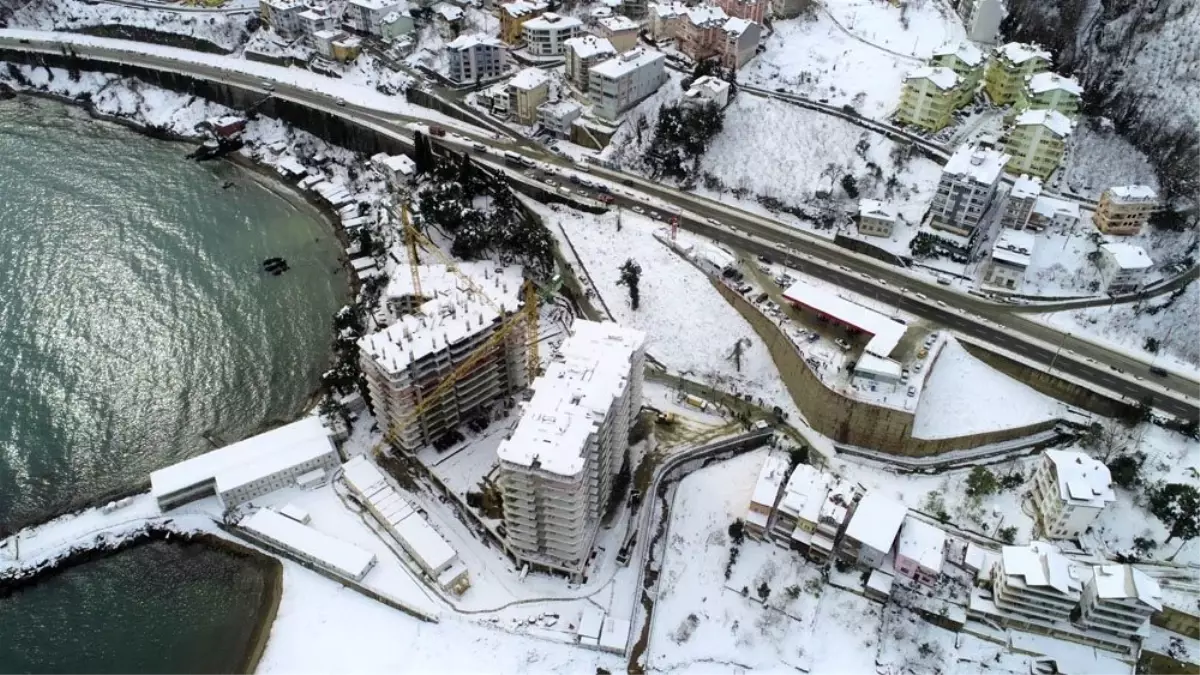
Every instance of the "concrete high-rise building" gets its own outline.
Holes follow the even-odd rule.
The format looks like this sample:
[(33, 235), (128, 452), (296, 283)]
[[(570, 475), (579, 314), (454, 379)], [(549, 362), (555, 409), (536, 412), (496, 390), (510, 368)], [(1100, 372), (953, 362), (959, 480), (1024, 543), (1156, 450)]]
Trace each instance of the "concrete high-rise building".
[(588, 92), (593, 105), (593, 111), (599, 118), (614, 122), (621, 113), (652, 94), (666, 81), (665, 56), (660, 52), (637, 48), (590, 67)]
[(1036, 541), (1027, 546), (1006, 546), (1002, 548), (1001, 559), (992, 570), (993, 600), (1004, 621), (1028, 629), (1043, 629), (1056, 623), (1068, 624), (1072, 612), (1078, 604), (1081, 596), (1082, 584), (1077, 573), (1057, 548), (1046, 542)]
[(501, 40), (479, 33), (459, 37), (446, 45), (449, 78), (458, 83), (470, 83), (489, 80), (499, 77), (505, 73), (507, 52)]
[(534, 56), (559, 56), (563, 54), (566, 41), (579, 36), (583, 34), (583, 24), (579, 19), (550, 12), (546, 12), (540, 16), (525, 21), (522, 27), (524, 42), (529, 53)]
[(999, 33), (1000, 24), (1008, 13), (1003, 0), (959, 0), (957, 10), (962, 18), (969, 38), (977, 42), (988, 44), (995, 43)]
[(944, 167), (931, 207), (931, 226), (965, 236), (973, 235), (991, 205), (1009, 156), (995, 150), (982, 149), (969, 145), (963, 145), (958, 148)]
[(959, 96), (955, 107), (962, 107), (971, 103), (983, 77), (986, 60), (982, 50), (967, 41), (958, 43), (948, 43), (935, 50), (928, 63), (929, 66), (950, 68), (958, 77), (960, 82), (958, 89)]
[(567, 40), (564, 44), (566, 61), (565, 66), (565, 74), (572, 85), (582, 93), (586, 93), (589, 85), (589, 72), (591, 67), (616, 55), (616, 49), (608, 40), (591, 35), (585, 35)]
[(1074, 78), (1061, 76), (1051, 72), (1042, 72), (1027, 78), (1019, 92), (1014, 107), (1014, 112), (1018, 113), (1027, 110), (1054, 110), (1072, 119), (1079, 118), (1083, 89)]
[(1009, 43), (995, 49), (990, 57), (984, 77), (984, 88), (992, 102), (997, 105), (1005, 105), (1015, 102), (1028, 77), (1050, 70), (1051, 54), (1037, 46), (1020, 43)]
[(1152, 188), (1142, 185), (1126, 186), (1110, 187), (1103, 192), (1097, 209), (1092, 218), (1095, 225), (1102, 233), (1117, 235), (1137, 235), (1158, 207), (1158, 196)]
[(1005, 151), (1010, 157), (1005, 169), (1015, 174), (1029, 174), (1046, 180), (1059, 167), (1066, 151), (1067, 140), (1074, 128), (1074, 122), (1064, 115), (1054, 110), (1030, 109), (1017, 116), (1005, 142)]
[(906, 76), (899, 107), (895, 115), (896, 120), (904, 124), (913, 125), (935, 132), (949, 125), (953, 113), (962, 97), (960, 89), (962, 84), (955, 72), (948, 68), (923, 66), (913, 71)]
[(578, 320), (546, 369), (531, 385), (533, 394), (515, 428), (497, 450), (500, 465), (498, 482), (502, 492), (508, 549), (520, 563), (568, 574), (575, 578), (582, 576), (612, 489), (612, 481), (625, 460), (629, 431), (641, 406), (645, 336), (641, 332), (613, 324)]

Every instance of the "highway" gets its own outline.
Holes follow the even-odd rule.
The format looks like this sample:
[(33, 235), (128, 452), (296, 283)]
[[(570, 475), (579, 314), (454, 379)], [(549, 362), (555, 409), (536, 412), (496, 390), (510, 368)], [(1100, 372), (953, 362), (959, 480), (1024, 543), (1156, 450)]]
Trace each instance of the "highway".
[[(988, 301), (910, 275), (902, 269), (845, 249), (824, 238), (748, 212), (627, 173), (591, 165), (589, 174), (612, 181), (611, 193), (618, 205), (663, 214), (672, 207), (684, 212), (679, 226), (746, 252), (763, 255), (817, 277), (893, 305), (905, 311), (1014, 352), (1059, 371), (1101, 386), (1136, 402), (1152, 396), (1156, 408), (1180, 418), (1196, 419), (1200, 382), (1173, 372), (1161, 378), (1149, 373), (1150, 363), (1018, 315), (1013, 306)], [(0, 48), (60, 54), (68, 43), (79, 56), (190, 75), (289, 100), (328, 112), (410, 142), (413, 132), (404, 125), (429, 123), (425, 119), (344, 102), (328, 91), (317, 91), (286, 84), (288, 68), (230, 60), (231, 69), (190, 61), (188, 51), (130, 42), (34, 31), (0, 30)], [(528, 143), (517, 144), (482, 129), (479, 133), (457, 133), (463, 139), (438, 139), (496, 165), (504, 151), (516, 152), (563, 176), (579, 168), (574, 163)], [(264, 84), (276, 70), (280, 76), (270, 89)], [(482, 151), (471, 146), (474, 142), (488, 146)]]

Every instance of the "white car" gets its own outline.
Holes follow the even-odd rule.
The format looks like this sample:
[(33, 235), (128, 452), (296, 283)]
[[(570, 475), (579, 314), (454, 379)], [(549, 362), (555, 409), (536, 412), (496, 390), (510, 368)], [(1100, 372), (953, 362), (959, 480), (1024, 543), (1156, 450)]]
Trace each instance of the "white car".
[(916, 395), (916, 388), (913, 386), (909, 386), (907, 392), (907, 396), (910, 397), (915, 397)]
[(936, 303), (939, 307), (945, 308), (947, 306), (945, 302), (941, 300), (936, 301)]
[(921, 293), (916, 293), (915, 296), (919, 299), (926, 301), (928, 300), (928, 298), (925, 294)]
[(640, 214), (645, 214), (645, 210), (640, 206), (635, 205), (630, 209), (634, 212)]
[(336, 105), (342, 107), (346, 106), (346, 101), (342, 98), (338, 97), (335, 101)]

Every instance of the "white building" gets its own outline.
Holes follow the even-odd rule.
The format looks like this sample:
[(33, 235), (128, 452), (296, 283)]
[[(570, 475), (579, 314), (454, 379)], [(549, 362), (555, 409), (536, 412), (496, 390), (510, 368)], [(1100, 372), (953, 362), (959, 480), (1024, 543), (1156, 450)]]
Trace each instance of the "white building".
[(616, 55), (616, 51), (613, 45), (607, 40), (591, 35), (585, 35), (567, 40), (564, 44), (565, 48), (565, 74), (571, 84), (581, 92), (586, 93), (589, 85), (589, 71), (592, 66)]
[(324, 5), (315, 5), (298, 14), (298, 18), (305, 43), (312, 48), (316, 49), (316, 45), (313, 39), (314, 34), (324, 31), (331, 31), (337, 28), (335, 19)]
[(672, 1), (666, 2), (651, 3), (649, 7), (649, 22), (648, 26), (651, 39), (655, 41), (662, 41), (674, 38), (681, 22), (685, 20), (689, 8), (682, 2)]
[(860, 234), (871, 236), (890, 237), (896, 220), (896, 214), (895, 209), (881, 201), (866, 199), (861, 199), (859, 203), (858, 220), (858, 230)]
[(354, 30), (377, 36), (381, 35), (381, 25), (385, 17), (392, 12), (400, 12), (407, 9), (407, 3), (403, 0), (348, 0), (342, 18), (342, 22)]
[(301, 16), (307, 9), (306, 5), (296, 0), (260, 0), (260, 18), (276, 33), (282, 37), (292, 39), (301, 35), (304, 29), (304, 24)]
[(1036, 240), (1035, 235), (1030, 232), (1005, 228), (1001, 230), (993, 246), (983, 278), (983, 283), (1011, 290), (1019, 290), (1023, 284), (1025, 273), (1030, 264)]
[(960, 0), (958, 4), (958, 10), (963, 19), (968, 36), (972, 41), (988, 44), (994, 44), (997, 40), (1001, 23), (1008, 13), (1003, 0)]
[(885, 558), (891, 551), (907, 512), (907, 507), (902, 503), (875, 493), (868, 493), (859, 502), (854, 510), (839, 546), (839, 553), (842, 558), (856, 565), (867, 568), (881, 568)]
[(1081, 597), (1082, 583), (1077, 572), (1056, 547), (1045, 542), (1036, 541), (1027, 546), (1006, 546), (1002, 548), (1000, 562), (993, 567), (993, 602), (1002, 619), (1026, 628), (1045, 628), (1057, 623), (1066, 624)]
[(538, 108), (538, 119), (544, 129), (551, 133), (555, 138), (570, 139), (573, 122), (582, 115), (582, 106), (572, 101), (556, 101), (543, 103)]
[(974, 233), (991, 206), (1005, 166), (1011, 157), (996, 150), (979, 148), (969, 145), (963, 145), (958, 148), (944, 166), (930, 210), (933, 227), (947, 230), (962, 236), (969, 236)]
[(1148, 621), (1151, 615), (1162, 610), (1163, 595), (1159, 584), (1151, 577), (1129, 565), (1105, 565), (1092, 567), (1092, 578), (1084, 584), (1081, 601), (1079, 624), (1087, 630), (1111, 635), (1116, 638), (1125, 640), (1143, 637), (1148, 631)]
[(641, 406), (645, 334), (615, 324), (575, 320), (572, 334), (562, 343), (543, 374), (531, 386), (533, 392), (518, 423), (496, 451), (500, 462), (498, 483), (503, 492), (503, 504), (508, 546), (518, 561), (580, 577), (584, 573), (601, 518), (610, 500), (613, 479), (626, 460), (628, 433)]
[(371, 163), (389, 182), (395, 188), (400, 189), (410, 184), (416, 178), (416, 166), (414, 161), (406, 155), (394, 155), (390, 156), (385, 153), (379, 153), (371, 157)]
[(546, 12), (540, 16), (525, 21), (522, 28), (526, 48), (532, 56), (558, 56), (564, 54), (565, 42), (582, 34), (583, 30), (583, 23), (574, 17), (564, 16), (550, 12)]
[(1012, 229), (1023, 230), (1028, 224), (1042, 190), (1042, 182), (1038, 177), (1031, 178), (1027, 175), (1022, 175), (1015, 179), (1006, 199), (1001, 222), (1003, 227)]
[(263, 508), (238, 522), (237, 526), (253, 538), (282, 549), (319, 568), (338, 576), (361, 582), (376, 562), (376, 555), (352, 544), (330, 536), (272, 510)]
[(596, 65), (590, 69), (588, 92), (593, 105), (593, 112), (602, 119), (614, 121), (625, 111), (652, 94), (666, 81), (665, 56), (660, 52), (637, 48)]
[(896, 573), (926, 585), (934, 585), (940, 577), (945, 555), (946, 535), (942, 529), (912, 516), (905, 516), (897, 541), (894, 568)]
[(218, 497), (224, 507), (228, 509), (278, 490), (296, 486), (300, 476), (319, 470), (327, 473), (336, 468), (341, 461), (336, 448), (330, 439), (327, 430), (318, 419), (315, 423), (305, 420), (295, 424), (303, 424), (309, 435), (260, 458), (226, 468), (216, 474), (216, 488)]
[(1153, 262), (1144, 249), (1136, 245), (1121, 243), (1107, 243), (1100, 246), (1102, 253), (1100, 264), (1103, 290), (1107, 293), (1116, 295), (1136, 292), (1145, 283), (1147, 276), (1153, 268)]
[(809, 559), (819, 563), (826, 562), (833, 553), (836, 539), (844, 526), (851, 507), (856, 497), (856, 493), (852, 485), (840, 479), (835, 479), (828, 492), (818, 514), (817, 528), (811, 539), (807, 554)]
[(806, 552), (811, 544), (812, 539), (817, 530), (821, 509), (828, 492), (828, 481), (826, 475), (811, 465), (798, 463), (789, 477), (776, 509), (775, 519), (771, 526), (771, 534), (776, 543), (783, 546)]
[(471, 83), (485, 81), (501, 77), (506, 69), (507, 50), (499, 39), (480, 33), (461, 36), (445, 45), (448, 67), (448, 77), (457, 83)]
[(1030, 227), (1039, 230), (1052, 226), (1067, 231), (1073, 231), (1080, 222), (1080, 209), (1078, 203), (1065, 200), (1042, 194), (1036, 200), (1028, 222)]
[(716, 77), (707, 75), (696, 79), (684, 94), (683, 103), (687, 105), (702, 105), (708, 103), (713, 103), (721, 110), (729, 104), (730, 83)]
[(1043, 459), (1033, 477), (1032, 497), (1041, 532), (1049, 538), (1068, 539), (1080, 537), (1105, 507), (1116, 499), (1109, 470), (1104, 464), (1081, 452), (1060, 450), (1049, 450), (1043, 453)]
[(763, 540), (766, 536), (771, 519), (789, 468), (789, 456), (782, 452), (771, 451), (767, 456), (761, 468), (750, 502), (745, 521), (745, 535), (757, 540)]

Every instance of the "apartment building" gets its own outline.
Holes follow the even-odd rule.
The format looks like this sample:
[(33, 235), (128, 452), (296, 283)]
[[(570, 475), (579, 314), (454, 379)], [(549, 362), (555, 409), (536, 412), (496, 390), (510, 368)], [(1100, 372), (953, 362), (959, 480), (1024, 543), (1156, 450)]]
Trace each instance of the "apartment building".
[(381, 25), (384, 19), (388, 14), (407, 10), (407, 3), (402, 0), (350, 0), (346, 4), (342, 17), (343, 23), (351, 29), (357, 31), (375, 36), (381, 35)]
[(812, 534), (806, 554), (809, 559), (817, 563), (823, 563), (829, 560), (835, 549), (836, 543), (845, 525), (850, 509), (859, 497), (852, 485), (840, 479), (834, 479), (819, 510), (816, 531)]
[(694, 7), (687, 8), (679, 18), (675, 33), (676, 45), (680, 52), (695, 61), (699, 61), (719, 55), (723, 48), (723, 38), (721, 32), (729, 18), (721, 8), (714, 5), (699, 5)]
[(1040, 230), (1052, 226), (1064, 230), (1074, 230), (1080, 220), (1080, 209), (1078, 203), (1060, 199), (1043, 194), (1037, 198), (1028, 223), (1029, 227)]
[(804, 9), (814, 6), (811, 0), (770, 0), (770, 15), (776, 19), (786, 19), (798, 17)]
[(896, 544), (896, 553), (894, 568), (896, 574), (929, 586), (935, 585), (940, 577), (945, 555), (946, 534), (942, 529), (912, 516), (906, 516), (903, 521)]
[(1083, 89), (1074, 78), (1066, 77), (1050, 72), (1041, 72), (1027, 78), (1019, 91), (1013, 110), (1018, 113), (1027, 110), (1054, 110), (1072, 119), (1077, 119), (1080, 113)]
[(593, 104), (593, 112), (597, 117), (609, 121), (615, 121), (619, 115), (656, 91), (666, 81), (665, 56), (660, 52), (638, 48), (593, 66), (589, 70), (588, 94)]
[(746, 64), (756, 56), (761, 34), (761, 25), (742, 18), (731, 18), (722, 27), (720, 36), (723, 41), (718, 54), (723, 67), (736, 71)]
[(520, 71), (507, 83), (508, 101), (508, 114), (521, 124), (529, 126), (534, 124), (537, 120), (537, 108), (547, 100), (549, 91), (549, 75), (543, 70), (533, 67), (529, 67)]
[(996, 150), (984, 149), (969, 145), (959, 146), (944, 167), (931, 206), (931, 226), (963, 236), (973, 235), (991, 206), (999, 183), (1009, 156)]
[(461, 36), (445, 45), (448, 67), (448, 77), (457, 83), (474, 83), (496, 79), (505, 73), (507, 62), (507, 51), (504, 45), (499, 39), (480, 33)]
[(293, 39), (299, 37), (302, 33), (304, 25), (300, 16), (308, 7), (297, 0), (260, 0), (259, 8), (261, 21), (269, 26), (275, 33), (287, 39)]
[(839, 557), (860, 567), (871, 569), (881, 568), (892, 549), (908, 510), (904, 504), (875, 493), (868, 493), (856, 505), (838, 547)]
[(1158, 196), (1152, 188), (1142, 185), (1123, 186), (1111, 187), (1103, 192), (1097, 209), (1092, 218), (1094, 224), (1102, 233), (1114, 235), (1137, 235), (1158, 207)]
[(1104, 464), (1079, 451), (1049, 450), (1042, 454), (1042, 460), (1033, 476), (1031, 494), (1040, 532), (1049, 538), (1072, 539), (1081, 536), (1105, 507), (1116, 499), (1109, 470)]
[(1045, 180), (1059, 167), (1065, 154), (1067, 140), (1074, 128), (1075, 123), (1057, 111), (1049, 110), (1028, 110), (1017, 116), (1005, 142), (1005, 151), (1010, 157), (1005, 169), (1016, 174), (1028, 174)]
[(995, 241), (984, 271), (983, 283), (1011, 290), (1018, 290), (1022, 287), (1026, 270), (1030, 264), (1036, 239), (1032, 232), (1005, 228), (1001, 230)]
[(490, 350), (438, 400), (421, 411), (416, 410), (437, 387), (494, 335), (521, 306), (522, 272), (518, 267), (496, 268), (492, 263), (459, 263), (458, 270), (472, 281), (473, 287), (443, 265), (420, 265), (419, 270), (422, 294), (417, 297), (410, 274), (393, 275), (384, 293), (388, 315), (398, 317), (392, 324), (359, 340), (360, 365), (367, 380), (372, 406), (380, 428), (394, 432), (396, 442), (409, 449), (434, 442), (466, 420), (483, 415), (498, 402), (504, 402), (527, 385), (525, 326), (516, 326)]
[(731, 87), (730, 83), (713, 76), (707, 75), (696, 79), (684, 94), (682, 101), (685, 105), (694, 106), (700, 106), (711, 103), (721, 110), (728, 105)]
[(1046, 542), (1036, 541), (1027, 546), (1006, 546), (1002, 548), (1000, 560), (992, 569), (993, 602), (1002, 621), (1022, 627), (1042, 630), (1055, 624), (1069, 625), (1070, 615), (1081, 599), (1082, 585), (1078, 572), (1056, 547)]
[(565, 100), (551, 102), (547, 101), (538, 107), (538, 119), (543, 128), (556, 138), (563, 139), (569, 139), (572, 133), (571, 129), (575, 121), (581, 117), (583, 110), (582, 106), (572, 101)]
[(969, 38), (974, 41), (986, 44), (994, 44), (999, 34), (1000, 24), (1008, 13), (1003, 0), (958, 0), (956, 8), (962, 19)]
[(896, 220), (896, 214), (895, 209), (881, 201), (866, 199), (861, 199), (859, 203), (858, 216), (858, 230), (860, 234), (871, 236), (890, 237)]
[(499, 36), (502, 41), (510, 45), (519, 45), (523, 37), (523, 25), (527, 21), (541, 15), (549, 8), (549, 4), (544, 0), (518, 0), (502, 4), (498, 10), (500, 19)]
[(650, 36), (652, 40), (661, 41), (675, 38), (680, 31), (682, 24), (686, 19), (687, 13), (689, 8), (680, 1), (655, 3), (650, 6), (650, 20), (648, 26)]
[(583, 32), (583, 24), (579, 19), (550, 12), (547, 12), (524, 22), (522, 28), (525, 45), (530, 55), (539, 57), (560, 56), (564, 53), (565, 41), (580, 36)]
[(565, 74), (570, 83), (583, 94), (588, 92), (591, 67), (616, 55), (616, 49), (608, 40), (591, 35), (585, 35), (567, 40), (564, 44), (565, 50)]
[(380, 32), (380, 37), (384, 42), (391, 43), (396, 41), (412, 33), (415, 27), (411, 13), (407, 10), (393, 11), (384, 16), (379, 26)]
[(773, 451), (767, 456), (760, 470), (744, 522), (746, 535), (753, 539), (761, 541), (766, 538), (776, 506), (789, 469), (789, 457), (786, 453)]
[(763, 24), (768, 4), (767, 0), (716, 0), (717, 5), (730, 17), (743, 19), (761, 25)]
[(916, 126), (935, 132), (949, 125), (957, 105), (962, 98), (960, 89), (961, 83), (957, 75), (949, 68), (937, 66), (924, 66), (911, 72), (906, 76), (898, 109), (894, 117), (901, 123)]
[(577, 320), (544, 372), (531, 386), (533, 393), (515, 427), (497, 449), (499, 464), (498, 484), (502, 491), (507, 544), (518, 561), (540, 568), (564, 572), (577, 579), (583, 575), (602, 516), (610, 498), (613, 477), (622, 469), (628, 445), (628, 434), (641, 405), (645, 334), (613, 323)]
[(818, 469), (808, 464), (799, 464), (794, 469), (788, 479), (775, 511), (775, 518), (771, 526), (771, 536), (776, 544), (806, 553), (816, 532), (822, 506), (828, 492), (827, 476)]
[(618, 5), (619, 13), (635, 21), (641, 22), (648, 16), (649, 0), (620, 0)]
[(984, 88), (992, 102), (997, 105), (1007, 105), (1015, 102), (1027, 78), (1049, 70), (1051, 65), (1051, 54), (1037, 46), (1014, 42), (1006, 44), (995, 49), (990, 56), (984, 77)]
[(955, 104), (956, 109), (971, 103), (983, 77), (986, 61), (984, 54), (979, 48), (969, 42), (948, 43), (935, 50), (928, 63), (928, 66), (950, 68), (959, 78), (958, 93), (959, 97)]
[(598, 36), (608, 41), (619, 54), (637, 47), (638, 40), (639, 25), (627, 17), (621, 15), (600, 19), (597, 23)]
[(324, 5), (315, 5), (300, 13), (298, 17), (300, 28), (305, 44), (315, 50), (316, 46), (313, 36), (319, 32), (336, 30), (336, 20)]
[(1153, 267), (1153, 261), (1141, 246), (1122, 243), (1108, 243), (1101, 246), (1101, 257), (1099, 265), (1101, 273), (1103, 291), (1109, 294), (1126, 294), (1138, 291), (1144, 284)]
[(1158, 583), (1143, 572), (1128, 565), (1100, 565), (1091, 567), (1092, 577), (1083, 586), (1078, 624), (1086, 630), (1124, 640), (1139, 638), (1147, 634), (1149, 617), (1163, 608), (1163, 593)]
[(1022, 175), (1015, 179), (1005, 201), (1005, 209), (1001, 217), (1001, 223), (1004, 228), (1024, 230), (1029, 222), (1042, 189), (1042, 181), (1036, 177), (1032, 178), (1027, 175)]

